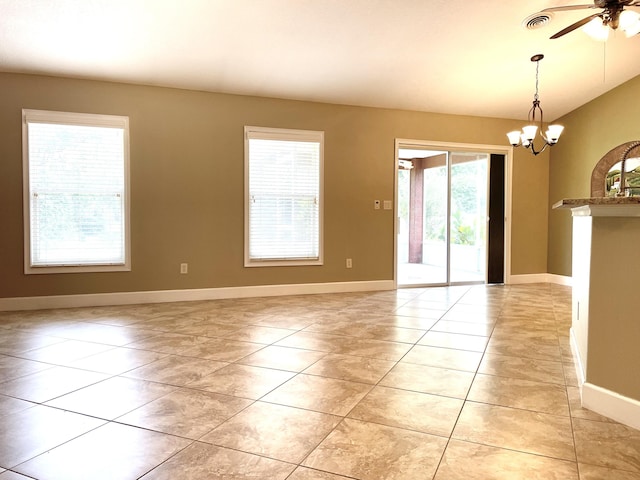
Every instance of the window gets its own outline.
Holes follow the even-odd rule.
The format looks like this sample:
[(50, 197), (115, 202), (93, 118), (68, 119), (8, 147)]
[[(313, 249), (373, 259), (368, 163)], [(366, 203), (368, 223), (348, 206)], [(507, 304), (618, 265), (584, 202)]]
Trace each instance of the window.
[(29, 110), (23, 110), (23, 141), (25, 252), (25, 273), (49, 273), (130, 270), (128, 206), (128, 117)]
[(322, 204), (323, 132), (252, 127), (245, 127), (245, 266), (302, 265), (322, 265)]

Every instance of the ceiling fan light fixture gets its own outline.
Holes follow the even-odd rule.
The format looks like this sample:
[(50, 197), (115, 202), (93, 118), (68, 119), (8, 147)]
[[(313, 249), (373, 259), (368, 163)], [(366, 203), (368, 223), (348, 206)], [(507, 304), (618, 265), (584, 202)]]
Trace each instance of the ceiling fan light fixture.
[(610, 30), (609, 26), (605, 24), (602, 18), (598, 17), (595, 17), (585, 25), (582, 28), (584, 32), (592, 38), (599, 41), (606, 41), (608, 38)]
[(627, 37), (630, 37), (640, 33), (640, 14), (634, 11), (630, 10), (623, 10), (620, 15), (619, 24), (620, 28), (622, 29)]
[(593, 0), (593, 5), (584, 4), (580, 5), (571, 5), (551, 7), (543, 9), (541, 13), (545, 13), (574, 10), (595, 9), (601, 9), (599, 13), (594, 13), (575, 22), (551, 36), (550, 39), (557, 39), (579, 28), (580, 28), (592, 38), (601, 41), (607, 40), (611, 30), (615, 31), (619, 28), (623, 31), (626, 37), (631, 37), (640, 33), (640, 13), (630, 9), (635, 8), (640, 8), (640, 0)]

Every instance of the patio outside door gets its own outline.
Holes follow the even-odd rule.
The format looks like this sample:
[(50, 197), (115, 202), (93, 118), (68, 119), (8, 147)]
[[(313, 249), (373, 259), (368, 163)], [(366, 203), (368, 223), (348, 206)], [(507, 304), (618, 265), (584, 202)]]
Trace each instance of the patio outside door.
[(489, 174), (490, 154), (481, 152), (444, 151), (412, 146), (411, 148), (399, 148), (398, 195), (398, 239), (397, 269), (399, 286), (416, 286), (485, 283), (487, 279), (487, 241)]

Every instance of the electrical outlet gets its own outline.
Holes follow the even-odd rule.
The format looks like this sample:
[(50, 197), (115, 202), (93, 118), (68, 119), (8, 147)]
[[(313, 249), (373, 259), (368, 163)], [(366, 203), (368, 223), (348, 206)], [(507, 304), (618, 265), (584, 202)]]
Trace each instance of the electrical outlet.
[(186, 263), (181, 263), (180, 266), (180, 273), (183, 274), (187, 274), (188, 272), (188, 264)]
[(352, 260), (351, 258), (347, 258), (346, 261), (346, 268), (348, 268), (348, 269), (352, 268)]

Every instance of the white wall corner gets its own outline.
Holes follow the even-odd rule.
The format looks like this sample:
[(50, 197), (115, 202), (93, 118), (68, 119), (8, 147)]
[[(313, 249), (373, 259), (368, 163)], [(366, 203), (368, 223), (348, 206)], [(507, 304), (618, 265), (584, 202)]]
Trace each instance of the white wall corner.
[(570, 343), (572, 355), (574, 362), (577, 377), (579, 386), (582, 387), (586, 380), (585, 374), (585, 370), (584, 365), (579, 353), (578, 345), (574, 328), (572, 326), (569, 331), (570, 337)]

